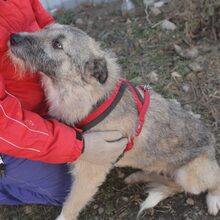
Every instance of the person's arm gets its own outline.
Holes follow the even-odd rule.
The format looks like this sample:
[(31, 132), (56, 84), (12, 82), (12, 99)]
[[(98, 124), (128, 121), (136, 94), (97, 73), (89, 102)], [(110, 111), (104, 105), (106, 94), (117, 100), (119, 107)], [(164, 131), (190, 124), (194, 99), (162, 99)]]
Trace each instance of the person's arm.
[(81, 133), (53, 119), (49, 120), (44, 119), (37, 114), (23, 109), (18, 99), (6, 91), (4, 87), (4, 81), (0, 74), (0, 153), (12, 156), (17, 157), (41, 161), (49, 163), (61, 163), (72, 162), (79, 158), (88, 162), (100, 165), (110, 163), (114, 163), (123, 151), (128, 141), (127, 138), (123, 138), (121, 132), (117, 131), (111, 131), (95, 132), (82, 135)]
[(0, 153), (16, 157), (19, 157), (51, 163), (60, 163), (71, 162), (75, 160), (80, 156), (83, 149), (82, 135), (75, 130), (53, 119), (48, 120), (44, 119), (37, 114), (23, 109), (18, 99), (5, 91), (3, 79), (0, 74)]
[(30, 0), (32, 5), (33, 10), (35, 14), (36, 19), (40, 27), (42, 28), (49, 24), (54, 22), (54, 18), (47, 12), (39, 1), (40, 0)]

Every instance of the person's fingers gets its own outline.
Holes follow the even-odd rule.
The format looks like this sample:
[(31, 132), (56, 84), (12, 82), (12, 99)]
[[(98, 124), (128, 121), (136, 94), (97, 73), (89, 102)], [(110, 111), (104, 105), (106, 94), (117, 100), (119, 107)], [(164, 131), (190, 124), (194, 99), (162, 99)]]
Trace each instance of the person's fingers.
[(122, 133), (119, 131), (104, 131), (97, 133), (97, 135), (101, 135), (101, 136), (105, 141), (109, 142), (113, 142), (118, 140), (122, 138)]

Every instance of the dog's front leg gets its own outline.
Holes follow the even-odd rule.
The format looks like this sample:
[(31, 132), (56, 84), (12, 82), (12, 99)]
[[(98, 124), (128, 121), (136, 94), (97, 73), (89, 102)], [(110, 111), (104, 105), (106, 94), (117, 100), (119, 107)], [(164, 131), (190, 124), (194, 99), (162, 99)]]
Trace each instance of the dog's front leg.
[(103, 166), (92, 164), (88, 162), (80, 160), (78, 160), (75, 164), (73, 172), (75, 180), (71, 189), (71, 191), (65, 203), (64, 204), (62, 211), (60, 215), (56, 220), (76, 220), (80, 212), (87, 204), (92, 198), (97, 191), (99, 186), (103, 183), (107, 174), (110, 170), (112, 167), (111, 165), (107, 165)]

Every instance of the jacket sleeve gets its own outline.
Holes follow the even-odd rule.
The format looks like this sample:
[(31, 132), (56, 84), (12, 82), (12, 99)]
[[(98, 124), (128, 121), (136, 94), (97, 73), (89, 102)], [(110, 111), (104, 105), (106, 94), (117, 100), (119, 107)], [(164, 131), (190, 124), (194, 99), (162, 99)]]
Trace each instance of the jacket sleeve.
[(39, 0), (31, 0), (32, 4), (32, 7), (37, 21), (40, 27), (41, 28), (42, 28), (51, 23), (54, 22), (54, 18), (46, 11), (42, 5)]
[(83, 142), (81, 134), (77, 131), (53, 119), (47, 120), (32, 112), (28, 111), (22, 109), (19, 100), (4, 89), (4, 81), (0, 74), (0, 153), (9, 155), (11, 156), (41, 161), (49, 163), (60, 163), (71, 162), (77, 159), (80, 155), (83, 149)]

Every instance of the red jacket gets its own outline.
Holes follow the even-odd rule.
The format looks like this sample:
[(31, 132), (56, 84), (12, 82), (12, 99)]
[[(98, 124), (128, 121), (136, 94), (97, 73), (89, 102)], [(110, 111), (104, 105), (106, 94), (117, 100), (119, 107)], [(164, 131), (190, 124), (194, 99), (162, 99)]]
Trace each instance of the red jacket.
[(61, 163), (70, 162), (76, 160), (81, 153), (83, 146), (83, 142), (79, 134), (73, 129), (53, 119), (47, 120), (40, 117), (45, 114), (47, 109), (43, 92), (40, 83), (38, 73), (33, 76), (27, 74), (24, 78), (19, 79), (15, 68), (7, 56), (7, 42), (11, 33), (18, 32), (29, 32), (36, 31), (55, 20), (46, 12), (39, 2), (39, 0), (0, 0), (0, 153), (34, 160), (38, 160), (51, 163)]

